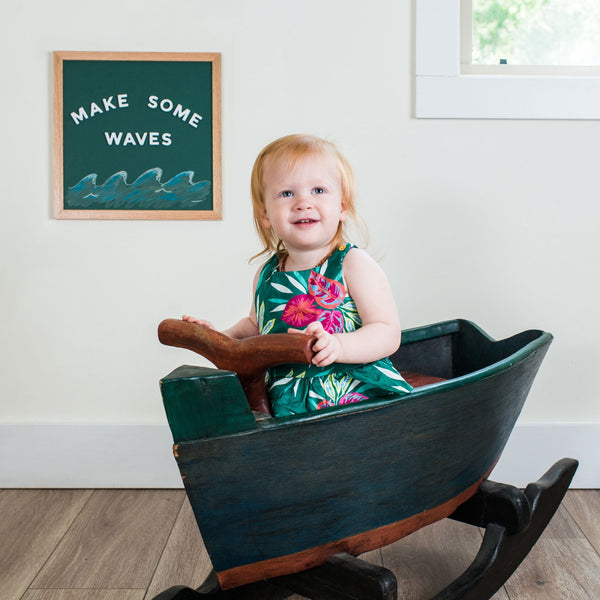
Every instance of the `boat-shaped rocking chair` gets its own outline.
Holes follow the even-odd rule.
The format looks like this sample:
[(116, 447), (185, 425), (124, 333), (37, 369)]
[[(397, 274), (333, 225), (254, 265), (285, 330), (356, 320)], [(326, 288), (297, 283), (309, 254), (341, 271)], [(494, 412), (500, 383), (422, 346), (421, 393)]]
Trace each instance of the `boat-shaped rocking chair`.
[(396, 600), (397, 584), (393, 572), (356, 557), (360, 554), (386, 545), (447, 516), (486, 529), (480, 550), (467, 570), (433, 598), (437, 600), (485, 600), (503, 585), (531, 549), (561, 503), (579, 463), (571, 458), (558, 461), (538, 480), (522, 490), (486, 479), (502, 453), (553, 336), (533, 329), (496, 342), (470, 321), (455, 320), (403, 331), (401, 348), (390, 359), (415, 389), (407, 396), (375, 399), (291, 417), (271, 417), (264, 382), (266, 368), (275, 364), (310, 363), (312, 338), (301, 334), (273, 334), (237, 341), (199, 325), (168, 318), (159, 325), (159, 338), (163, 344), (190, 349), (208, 358), (218, 369), (196, 366), (180, 366), (161, 381), (163, 401), (174, 440), (174, 455), (214, 570), (199, 589), (175, 586), (156, 596), (155, 600), (274, 600), (298, 593), (314, 600)]

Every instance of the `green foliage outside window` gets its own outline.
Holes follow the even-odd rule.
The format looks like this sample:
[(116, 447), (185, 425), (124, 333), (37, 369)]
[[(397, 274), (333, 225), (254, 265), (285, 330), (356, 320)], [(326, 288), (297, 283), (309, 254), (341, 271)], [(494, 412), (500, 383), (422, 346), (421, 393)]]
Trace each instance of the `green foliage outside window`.
[(472, 0), (473, 45), (472, 64), (497, 64), (502, 60), (515, 65), (600, 65), (600, 0)]

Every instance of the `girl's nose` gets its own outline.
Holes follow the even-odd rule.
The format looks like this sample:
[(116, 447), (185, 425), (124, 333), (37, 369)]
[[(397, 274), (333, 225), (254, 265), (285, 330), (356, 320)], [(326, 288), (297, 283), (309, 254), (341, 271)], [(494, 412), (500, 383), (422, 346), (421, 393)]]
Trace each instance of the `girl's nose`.
[(310, 207), (312, 203), (312, 196), (308, 193), (301, 193), (296, 195), (296, 203), (295, 208), (298, 210), (302, 210)]

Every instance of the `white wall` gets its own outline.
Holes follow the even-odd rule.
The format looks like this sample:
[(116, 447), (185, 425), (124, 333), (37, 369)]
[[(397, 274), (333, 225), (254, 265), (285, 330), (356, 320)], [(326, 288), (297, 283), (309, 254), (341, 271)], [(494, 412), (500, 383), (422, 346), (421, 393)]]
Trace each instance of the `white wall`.
[[(521, 418), (523, 425), (600, 423), (599, 346), (594, 337), (599, 329), (599, 183), (600, 121), (485, 121), (417, 120), (413, 117), (414, 10), (411, 1), (308, 0), (299, 4), (277, 0), (181, 0), (169, 6), (156, 0), (106, 1), (97, 6), (69, 0), (26, 0), (3, 7), (3, 34), (0, 38), (3, 206), (0, 233), (2, 279), (0, 425), (128, 425), (153, 426), (165, 423), (157, 380), (181, 363), (203, 361), (188, 353), (158, 345), (155, 331), (159, 320), (188, 312), (210, 318), (223, 327), (249, 309), (253, 267), (246, 261), (258, 248), (252, 226), (249, 198), (249, 174), (256, 152), (275, 137), (296, 131), (316, 133), (337, 141), (356, 169), (360, 188), (359, 208), (369, 227), (372, 252), (380, 258), (392, 282), (405, 328), (458, 316), (474, 320), (496, 338), (527, 328), (543, 328), (556, 336)], [(52, 219), (52, 83), (51, 52), (55, 50), (170, 51), (222, 52), (223, 140), (223, 220), (219, 222), (59, 221)], [(598, 467), (587, 465), (589, 481), (600, 486)], [(19, 448), (4, 446), (0, 450), (18, 462)], [(17, 484), (36, 485), (35, 474)]]

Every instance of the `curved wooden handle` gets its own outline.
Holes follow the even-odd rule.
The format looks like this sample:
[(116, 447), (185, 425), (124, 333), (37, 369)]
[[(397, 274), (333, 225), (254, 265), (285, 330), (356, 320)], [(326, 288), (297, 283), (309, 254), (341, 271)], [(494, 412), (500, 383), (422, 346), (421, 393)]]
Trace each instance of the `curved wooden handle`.
[(241, 340), (235, 340), (219, 332), (197, 324), (175, 319), (166, 319), (158, 326), (158, 335), (160, 342), (166, 345), (188, 349), (202, 355), (214, 364), (217, 368), (236, 372), (244, 389), (252, 410), (269, 413), (269, 406), (264, 381), (265, 373), (268, 368), (279, 364), (292, 363), (310, 364), (313, 356), (312, 346), (316, 338), (302, 334), (272, 334), (255, 336)]

